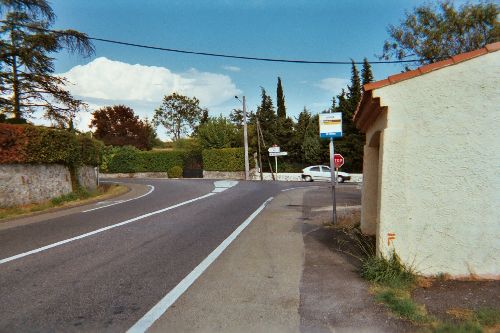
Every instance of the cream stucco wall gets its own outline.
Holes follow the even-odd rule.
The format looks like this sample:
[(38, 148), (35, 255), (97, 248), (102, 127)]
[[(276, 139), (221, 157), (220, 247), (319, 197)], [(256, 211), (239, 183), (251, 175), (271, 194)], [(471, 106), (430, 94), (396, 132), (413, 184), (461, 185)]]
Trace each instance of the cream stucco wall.
[[(378, 247), (381, 252), (387, 254), (394, 249), (406, 264), (410, 264), (420, 272), (428, 275), (446, 272), (456, 276), (474, 275), (500, 277), (500, 182), (500, 52), (494, 52), (408, 80), (374, 90), (373, 97), (380, 97), (382, 106), (388, 106), (386, 127), (381, 134), (379, 153)], [(375, 124), (366, 134), (378, 130), (380, 126)], [(395, 239), (391, 241), (387, 238), (390, 233), (394, 234)]]

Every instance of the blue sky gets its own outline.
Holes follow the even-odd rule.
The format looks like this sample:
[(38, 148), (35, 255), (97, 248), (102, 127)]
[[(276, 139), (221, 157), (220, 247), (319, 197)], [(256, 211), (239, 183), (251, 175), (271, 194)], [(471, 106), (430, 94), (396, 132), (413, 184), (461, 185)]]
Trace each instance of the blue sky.
[[(387, 36), (386, 28), (390, 24), (397, 24), (406, 12), (425, 2), (414, 0), (250, 0), (246, 1), (226, 0), (144, 0), (140, 1), (118, 0), (55, 0), (51, 2), (57, 16), (55, 29), (76, 29), (94, 37), (162, 47), (197, 51), (259, 57), (333, 61), (361, 60), (365, 57), (375, 61)], [(131, 106), (142, 117), (152, 117), (154, 109), (161, 104), (161, 97), (175, 91), (198, 97), (213, 116), (228, 115), (231, 110), (240, 106), (234, 95), (246, 95), (249, 110), (255, 110), (260, 101), (260, 86), (264, 87), (275, 101), (277, 76), (282, 78), (288, 115), (295, 116), (306, 106), (313, 113), (320, 112), (329, 106), (332, 99), (348, 81), (350, 76), (350, 65), (315, 65), (270, 63), (186, 55), (114, 45), (95, 41), (96, 55), (88, 59), (62, 53), (56, 55), (56, 72), (66, 75), (73, 84), (70, 88), (74, 95), (87, 101), (92, 109), (103, 105), (124, 104)], [(402, 65), (372, 65), (376, 81), (401, 70)], [(85, 128), (90, 115), (82, 115), (79, 128)], [(159, 129), (160, 137), (165, 138), (164, 130)]]

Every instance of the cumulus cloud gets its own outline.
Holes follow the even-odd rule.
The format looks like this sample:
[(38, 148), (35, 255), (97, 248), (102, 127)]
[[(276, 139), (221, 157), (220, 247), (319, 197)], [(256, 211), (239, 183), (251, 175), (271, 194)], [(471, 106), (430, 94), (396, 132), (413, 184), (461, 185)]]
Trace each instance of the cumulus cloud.
[(233, 72), (240, 72), (241, 70), (242, 69), (236, 66), (222, 66), (222, 68), (228, 71)]
[(324, 90), (325, 90), (334, 95), (338, 95), (341, 92), (342, 88), (346, 88), (349, 82), (347, 79), (331, 77), (332, 78), (326, 78), (322, 80), (317, 84), (315, 85)]
[(219, 105), (241, 92), (227, 75), (199, 71), (194, 69), (181, 73), (175, 73), (164, 67), (148, 66), (137, 64), (130, 64), (101, 57), (85, 65), (79, 65), (60, 75), (65, 77), (72, 83), (67, 88), (77, 97), (98, 105), (107, 105), (111, 102), (121, 101), (124, 105), (132, 102), (149, 104), (153, 102), (159, 105), (163, 96), (176, 92), (191, 97), (196, 96), (204, 107), (209, 107)]
[[(70, 83), (66, 88), (77, 98), (82, 100), (88, 104), (91, 111), (95, 110), (101, 107), (122, 104), (129, 106), (141, 117), (152, 118), (154, 109), (160, 106), (163, 96), (176, 92), (191, 97), (199, 98), (201, 106), (211, 109), (216, 108), (241, 93), (228, 75), (208, 72), (201, 72), (193, 68), (185, 72), (176, 73), (164, 67), (130, 64), (101, 57), (85, 65), (79, 65), (74, 67), (67, 72), (58, 74), (68, 79)], [(91, 117), (90, 112), (81, 112), (76, 119), (80, 130), (88, 131)]]

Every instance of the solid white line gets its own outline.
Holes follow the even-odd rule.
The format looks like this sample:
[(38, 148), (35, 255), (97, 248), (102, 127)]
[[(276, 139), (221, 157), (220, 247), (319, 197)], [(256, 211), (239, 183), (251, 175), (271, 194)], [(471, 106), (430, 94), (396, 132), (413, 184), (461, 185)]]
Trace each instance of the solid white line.
[(0, 265), (23, 257), (41, 252), (61, 245), (97, 234), (111, 229), (131, 223), (142, 219), (151, 216), (185, 205), (208, 197), (216, 194), (210, 193), (205, 195), (171, 206), (155, 211), (133, 218), (119, 223), (102, 228), (71, 238), (64, 240), (45, 246), (26, 252), (19, 254), (0, 260)]
[(281, 192), (284, 192), (297, 189), (312, 188), (318, 188), (322, 186), (309, 186), (295, 187), (281, 190)]
[(166, 312), (171, 305), (182, 295), (221, 254), (234, 240), (252, 221), (265, 207), (274, 197), (270, 197), (255, 211), (230, 235), (214, 250), (190, 273), (175, 287), (167, 294), (151, 309), (137, 322), (126, 332), (129, 333), (142, 333), (149, 329), (157, 319)]
[[(146, 196), (153, 192), (155, 189), (156, 188), (152, 185), (146, 185), (151, 188), (150, 189), (148, 192), (138, 197), (133, 198), (121, 201), (119, 201), (112, 203), (108, 205), (102, 206), (95, 208), (83, 211), (81, 212), (84, 213), (100, 209), (115, 205), (138, 199)], [(97, 204), (99, 204), (98, 202)]]

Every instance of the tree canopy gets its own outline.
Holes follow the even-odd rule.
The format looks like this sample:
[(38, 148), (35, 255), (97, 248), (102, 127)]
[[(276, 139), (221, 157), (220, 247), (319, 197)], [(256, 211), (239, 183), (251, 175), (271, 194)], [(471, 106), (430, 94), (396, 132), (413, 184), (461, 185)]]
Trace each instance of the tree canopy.
[(90, 127), (95, 129), (94, 136), (98, 139), (102, 140), (106, 145), (123, 146), (130, 145), (140, 149), (151, 149), (156, 135), (153, 127), (146, 121), (141, 121), (131, 108), (123, 105), (116, 105), (100, 108), (92, 113), (93, 118)]
[(195, 97), (192, 98), (175, 93), (164, 97), (161, 106), (155, 110), (153, 121), (156, 126), (161, 125), (165, 127), (168, 134), (172, 137), (174, 141), (178, 140), (192, 131), (198, 126), (203, 119), (207, 119), (208, 115), (207, 111), (199, 106), (199, 100)]
[(398, 60), (404, 60), (410, 58), (420, 59), (416, 65), (432, 63), (457, 54), (478, 49), (486, 45), (500, 40), (500, 24), (497, 19), (500, 12), (498, 4), (488, 1), (476, 4), (466, 3), (457, 9), (451, 0), (439, 1), (437, 5), (424, 5), (417, 7), (412, 12), (408, 12), (398, 26), (389, 25), (388, 30), (390, 38), (385, 41), (381, 58), (387, 60), (393, 59)]
[(93, 54), (93, 47), (86, 35), (74, 30), (65, 30), (53, 31), (49, 29), (54, 22), (55, 16), (48, 3), (43, 0), (0, 0), (0, 10), (6, 16), (0, 23), (0, 112), (6, 114), (12, 114), (15, 119), (29, 118), (38, 110), (44, 111), (44, 117), (63, 127), (68, 126), (74, 117), (76, 112), (86, 105), (73, 97), (65, 88), (67, 81), (62, 77), (54, 76), (54, 59), (50, 55), (63, 49), (86, 56)]

